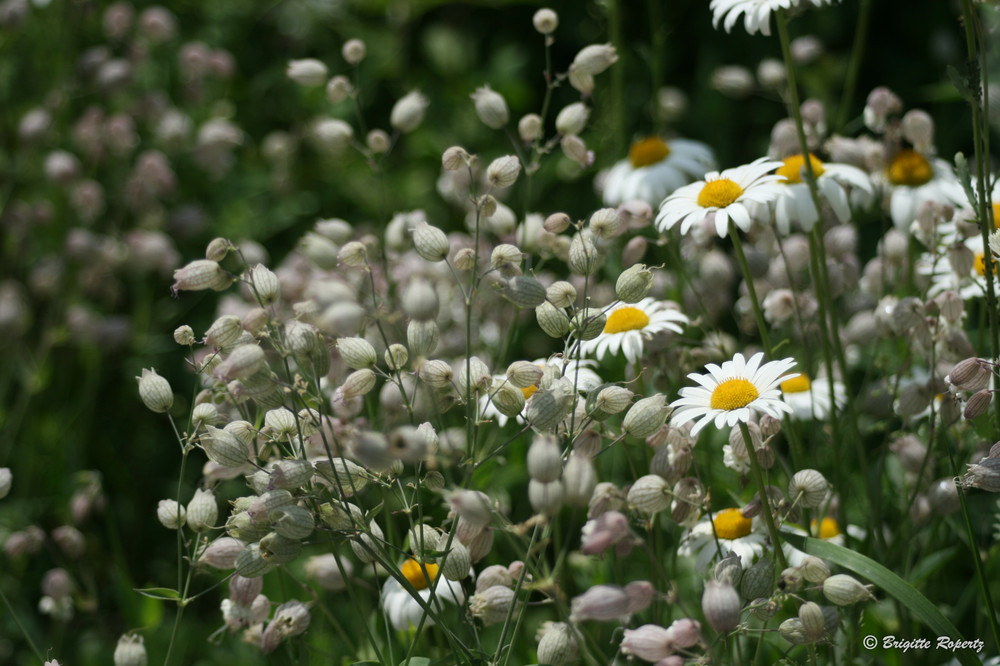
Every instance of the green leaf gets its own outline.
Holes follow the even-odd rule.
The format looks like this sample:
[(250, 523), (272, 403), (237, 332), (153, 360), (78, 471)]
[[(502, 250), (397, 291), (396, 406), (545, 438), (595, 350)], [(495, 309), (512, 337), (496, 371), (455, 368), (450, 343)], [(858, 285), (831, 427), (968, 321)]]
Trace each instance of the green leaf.
[[(936, 636), (947, 637), (956, 641), (965, 640), (956, 627), (923, 595), (903, 579), (885, 567), (871, 559), (846, 548), (821, 540), (794, 534), (783, 533), (782, 538), (795, 547), (808, 554), (830, 561), (864, 577), (880, 589), (894, 597), (918, 619), (932, 630)], [(955, 655), (963, 666), (981, 665), (980, 659), (969, 649), (956, 651)]]
[(401, 662), (400, 662), (399, 666), (430, 666), (431, 662), (430, 658), (422, 657), (412, 657)]
[(976, 104), (975, 97), (969, 83), (968, 77), (963, 75), (952, 65), (947, 65), (947, 73), (953, 85), (955, 86), (962, 98), (971, 104)]
[(149, 588), (137, 589), (135, 591), (144, 596), (155, 599), (171, 601), (180, 601), (181, 597), (180, 593), (170, 588), (156, 587)]

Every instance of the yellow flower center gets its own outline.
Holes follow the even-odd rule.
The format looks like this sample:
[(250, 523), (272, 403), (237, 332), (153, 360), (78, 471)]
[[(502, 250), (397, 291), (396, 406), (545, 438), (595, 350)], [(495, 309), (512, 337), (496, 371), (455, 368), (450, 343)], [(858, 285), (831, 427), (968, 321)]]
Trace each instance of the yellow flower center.
[(536, 384), (528, 387), (520, 389), (525, 399), (526, 400), (532, 396), (539, 388)]
[(712, 392), (710, 403), (711, 409), (732, 410), (744, 407), (749, 404), (759, 396), (758, 390), (749, 380), (742, 378), (733, 378), (720, 383)]
[(713, 518), (713, 523), (716, 535), (721, 539), (733, 540), (739, 538), (747, 536), (751, 532), (752, 520), (743, 516), (741, 510), (736, 508), (729, 508), (721, 511)]
[[(828, 516), (823, 518), (819, 524), (818, 535), (820, 539), (830, 539), (841, 534), (837, 521), (833, 518)], [(814, 533), (817, 531), (817, 522), (814, 518), (811, 522), (811, 526)]]
[[(786, 184), (801, 183), (805, 160), (801, 154), (797, 154), (789, 157), (783, 160), (784, 165), (776, 170), (776, 174), (786, 177)], [(812, 154), (810, 152), (809, 159), (813, 174), (817, 178), (823, 174), (825, 170), (822, 162)]]
[(992, 206), (993, 221), (995, 229), (1000, 229), (1000, 203), (993, 203)]
[(657, 137), (648, 137), (632, 144), (629, 151), (629, 161), (634, 168), (639, 168), (658, 163), (667, 157), (671, 153), (670, 149), (666, 143)]
[(439, 566), (432, 563), (419, 563), (416, 559), (410, 558), (405, 561), (401, 567), (401, 572), (410, 584), (417, 590), (424, 590), (437, 576)]
[(737, 184), (731, 180), (727, 179), (718, 179), (706, 183), (699, 194), (697, 200), (697, 204), (704, 208), (723, 208), (733, 203), (742, 195), (744, 190)]
[(809, 391), (811, 384), (810, 378), (805, 374), (801, 374), (796, 377), (781, 382), (780, 387), (783, 393), (797, 393)]
[(933, 175), (933, 168), (926, 158), (919, 153), (909, 149), (905, 149), (898, 152), (887, 169), (888, 178), (894, 185), (919, 186), (931, 181)]
[(974, 267), (978, 275), (985, 276), (986, 271), (985, 254), (983, 253), (976, 253), (974, 260)]
[(640, 330), (646, 327), (649, 323), (649, 317), (643, 310), (634, 307), (626, 306), (611, 312), (608, 316), (603, 332), (609, 334), (618, 333), (633, 330)]

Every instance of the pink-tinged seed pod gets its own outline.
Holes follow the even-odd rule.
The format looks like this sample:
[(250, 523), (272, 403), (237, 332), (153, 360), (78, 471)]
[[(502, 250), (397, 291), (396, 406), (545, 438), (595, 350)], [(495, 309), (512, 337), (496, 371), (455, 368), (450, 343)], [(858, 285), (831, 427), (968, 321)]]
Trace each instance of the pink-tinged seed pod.
[(700, 635), (701, 627), (700, 623), (692, 619), (684, 618), (675, 621), (667, 628), (671, 633), (672, 641), (676, 647), (683, 648), (689, 648), (695, 646), (700, 640)]
[(628, 597), (623, 587), (611, 585), (598, 585), (591, 588), (581, 595), (573, 599), (571, 603), (571, 621), (577, 622), (586, 620), (609, 621), (619, 620), (628, 614)]
[(172, 292), (176, 295), (178, 291), (223, 290), (230, 286), (233, 280), (232, 276), (220, 267), (218, 263), (207, 259), (193, 261), (182, 268), (174, 271), (174, 283), (171, 288)]
[(250, 606), (259, 594), (261, 594), (263, 586), (263, 581), (262, 577), (247, 578), (238, 574), (234, 574), (230, 579), (229, 586), (229, 598), (235, 603), (245, 606)]
[(627, 584), (624, 589), (628, 599), (627, 608), (628, 613), (637, 613), (643, 611), (648, 607), (656, 593), (655, 589), (651, 583), (647, 581), (634, 581)]
[(302, 634), (307, 630), (310, 622), (309, 607), (300, 601), (291, 601), (283, 604), (278, 607), (273, 618), (264, 631), (261, 640), (261, 649), (266, 654), (273, 652), (283, 640)]
[(231, 352), (215, 369), (214, 374), (218, 379), (229, 382), (234, 379), (246, 379), (252, 377), (265, 368), (266, 364), (266, 356), (264, 350), (258, 345), (254, 343), (238, 345)]
[(582, 527), (581, 552), (588, 555), (600, 554), (629, 536), (629, 527), (627, 518), (621, 513), (617, 511), (608, 511), (589, 521)]
[(732, 585), (719, 583), (709, 580), (706, 585), (702, 600), (702, 609), (705, 615), (706, 619), (716, 632), (727, 634), (734, 629), (739, 623), (741, 605), (738, 593)]
[(485, 625), (490, 625), (505, 621), (510, 610), (515, 601), (515, 593), (511, 588), (497, 585), (489, 588), (472, 596), (469, 601), (469, 609), (473, 616), (482, 620)]
[(234, 568), (237, 556), (244, 548), (246, 544), (240, 540), (227, 536), (223, 536), (212, 542), (202, 553), (198, 559), (198, 563), (218, 569), (230, 569)]
[(622, 654), (631, 655), (648, 662), (658, 662), (672, 655), (674, 651), (671, 632), (662, 626), (647, 624), (634, 629), (625, 629), (621, 645)]

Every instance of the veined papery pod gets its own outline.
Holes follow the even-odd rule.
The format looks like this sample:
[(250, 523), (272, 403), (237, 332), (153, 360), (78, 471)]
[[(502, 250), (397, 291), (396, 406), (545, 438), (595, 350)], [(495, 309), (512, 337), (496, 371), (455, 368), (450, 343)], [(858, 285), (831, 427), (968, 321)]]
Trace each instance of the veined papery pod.
[(247, 578), (252, 578), (262, 576), (275, 568), (278, 564), (270, 562), (264, 558), (261, 552), (259, 543), (255, 542), (250, 544), (244, 548), (236, 558), (235, 569), (236, 573)]
[(312, 464), (305, 460), (295, 459), (277, 461), (271, 469), (269, 475), (269, 484), (272, 488), (279, 489), (294, 490), (302, 487), (313, 477), (315, 470)]
[(288, 539), (299, 540), (307, 538), (313, 531), (315, 526), (313, 517), (310, 511), (297, 505), (288, 505), (272, 511), (269, 517), (275, 532)]
[(368, 479), (368, 475), (364, 468), (345, 458), (333, 458), (332, 462), (328, 459), (320, 459), (313, 462), (317, 475), (332, 486), (334, 490), (348, 497), (354, 495), (366, 486)]
[(210, 426), (206, 426), (207, 434), (201, 436), (201, 444), (210, 460), (224, 467), (240, 467), (246, 464), (249, 458), (249, 452), (246, 444), (230, 432)]
[(278, 564), (285, 564), (291, 562), (298, 556), (302, 549), (302, 544), (301, 540), (288, 538), (283, 536), (276, 532), (271, 532), (261, 539), (259, 543), (259, 548), (262, 556), (266, 560)]
[(537, 322), (544, 333), (550, 337), (557, 338), (561, 338), (569, 332), (571, 325), (570, 319), (563, 310), (546, 301), (537, 306), (535, 310)]

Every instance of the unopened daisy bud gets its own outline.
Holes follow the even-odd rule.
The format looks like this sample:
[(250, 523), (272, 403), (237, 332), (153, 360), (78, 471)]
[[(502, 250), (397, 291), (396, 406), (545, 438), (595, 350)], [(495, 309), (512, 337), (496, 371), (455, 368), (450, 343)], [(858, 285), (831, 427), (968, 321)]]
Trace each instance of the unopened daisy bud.
[(499, 129), (505, 126), (509, 119), (509, 111), (503, 96), (496, 92), (487, 85), (476, 90), (472, 97), (477, 115), (484, 124), (493, 129)]
[(613, 238), (621, 226), (621, 221), (615, 208), (602, 208), (592, 214), (589, 220), (588, 228), (597, 238), (606, 239)]
[(223, 349), (232, 346), (239, 338), (243, 332), (242, 323), (239, 317), (232, 315), (226, 315), (215, 320), (206, 333), (204, 341), (206, 345), (216, 349)]
[(275, 273), (263, 265), (259, 263), (250, 270), (250, 280), (257, 297), (265, 306), (273, 303), (280, 297), (280, 283)]
[(489, 524), (492, 518), (492, 508), (490, 500), (486, 494), (479, 491), (459, 490), (450, 494), (447, 500), (455, 514), (466, 523), (472, 527), (481, 528)]
[(211, 490), (204, 490), (198, 489), (189, 503), (186, 511), (187, 523), (190, 528), (196, 532), (203, 532), (215, 527), (218, 517), (218, 508), (214, 495)]
[(665, 396), (661, 394), (657, 394), (637, 401), (629, 410), (622, 423), (623, 432), (634, 437), (645, 438), (658, 430), (665, 422), (669, 409), (667, 405)]
[(817, 508), (822, 504), (829, 491), (829, 484), (820, 472), (812, 469), (805, 469), (796, 473), (790, 482), (788, 492), (790, 499), (805, 508)]
[(546, 289), (546, 297), (555, 307), (560, 308), (572, 307), (576, 300), (577, 294), (576, 288), (570, 282), (560, 281), (555, 282)]
[(991, 376), (991, 364), (983, 359), (975, 358), (968, 358), (958, 363), (945, 379), (957, 388), (962, 390), (977, 391), (988, 387)]
[(176, 343), (183, 346), (189, 346), (194, 344), (195, 340), (193, 329), (188, 325), (183, 325), (175, 329), (173, 336)]
[(831, 575), (830, 570), (826, 563), (822, 559), (812, 556), (807, 556), (799, 566), (804, 579), (812, 583), (821, 583)]
[(469, 609), (473, 616), (482, 620), (485, 625), (490, 625), (505, 621), (510, 610), (515, 601), (515, 594), (513, 590), (504, 586), (493, 586), (472, 596), (469, 601)]
[(543, 223), (543, 228), (550, 233), (557, 234), (568, 229), (572, 222), (570, 218), (566, 213), (558, 212), (548, 216)]
[(154, 369), (143, 369), (141, 377), (137, 377), (140, 398), (145, 406), (153, 412), (162, 413), (168, 412), (173, 403), (173, 394), (169, 382), (164, 378), (158, 375)]
[(498, 189), (506, 188), (512, 185), (516, 181), (521, 169), (521, 165), (519, 159), (513, 155), (506, 155), (492, 161), (486, 171), (487, 179), (492, 186)]
[(628, 389), (615, 385), (603, 387), (596, 395), (594, 403), (596, 408), (605, 414), (610, 415), (616, 414), (625, 410), (631, 403), (634, 393)]
[[(573, 135), (564, 135), (560, 141), (560, 147), (566, 157), (577, 163), (582, 167), (587, 168), (593, 164), (594, 156), (593, 152), (589, 151), (585, 143), (579, 136)], [(592, 85), (592, 76), (590, 80)]]
[(549, 302), (545, 301), (535, 308), (536, 318), (540, 327), (545, 334), (554, 338), (561, 338), (569, 332), (571, 325), (570, 319), (566, 313)]
[(561, 481), (544, 482), (533, 480), (529, 480), (528, 493), (529, 501), (532, 507), (537, 513), (550, 516), (557, 514), (562, 506), (564, 498), (564, 489)]
[(572, 506), (586, 506), (592, 495), (597, 483), (596, 471), (590, 458), (574, 451), (569, 457), (563, 472), (564, 495), (566, 503)]
[(529, 113), (520, 118), (518, 125), (518, 134), (522, 142), (526, 144), (530, 144), (542, 138), (542, 121), (540, 116), (533, 113)]
[(542, 368), (535, 364), (527, 361), (515, 361), (507, 368), (506, 375), (507, 379), (513, 386), (523, 389), (538, 385), (542, 377)]
[(342, 47), (341, 55), (349, 65), (358, 65), (366, 57), (366, 45), (361, 39), (349, 39)]
[(462, 146), (451, 146), (444, 151), (442, 155), (442, 165), (445, 170), (454, 171), (468, 167), (472, 162), (472, 157)]
[(159, 501), (157, 509), (157, 517), (160, 523), (168, 529), (178, 529), (184, 525), (186, 521), (186, 509), (176, 501), (171, 499), (165, 499)]
[(146, 666), (147, 662), (147, 654), (142, 636), (135, 634), (125, 634), (119, 638), (113, 656), (114, 666)]
[(355, 267), (364, 265), (367, 260), (367, 249), (365, 245), (358, 241), (352, 241), (343, 245), (337, 253), (337, 259), (340, 264), (347, 266)]
[(741, 606), (739, 595), (732, 585), (719, 583), (709, 580), (706, 585), (702, 600), (702, 609), (708, 622), (716, 632), (727, 634), (738, 626)]
[(407, 345), (412, 353), (416, 356), (421, 357), (425, 357), (433, 352), (437, 347), (439, 340), (439, 329), (435, 321), (431, 320), (427, 321), (423, 321), (411, 320), (407, 327)]
[(324, 63), (316, 59), (310, 59), (289, 60), (286, 70), (286, 74), (291, 80), (300, 85), (312, 87), (326, 84), (328, 74), (328, 70)]
[(600, 254), (588, 234), (578, 233), (573, 238), (570, 245), (568, 263), (570, 269), (573, 273), (586, 276), (591, 275), (599, 269), (602, 264)]
[(549, 664), (553, 666), (562, 666), (576, 661), (579, 655), (579, 648), (572, 629), (564, 622), (547, 622), (541, 627), (537, 651), (537, 659), (540, 664)]
[(589, 117), (590, 111), (584, 103), (580, 102), (576, 102), (568, 105), (561, 110), (556, 118), (555, 125), (558, 132), (563, 135), (579, 135), (585, 127)]
[(644, 661), (658, 663), (666, 659), (674, 653), (673, 635), (671, 631), (661, 626), (647, 624), (634, 629), (625, 629), (620, 647), (623, 654), (635, 656)]
[(235, 379), (246, 379), (255, 375), (267, 366), (265, 351), (258, 344), (243, 344), (234, 348), (230, 353), (214, 370), (214, 375), (225, 382)]
[(666, 509), (670, 506), (671, 500), (668, 494), (669, 490), (667, 483), (662, 477), (652, 474), (640, 477), (636, 480), (628, 491), (627, 502), (637, 510), (650, 515), (657, 513)]
[[(476, 199), (476, 204), (483, 218), (488, 220), (496, 214), (499, 205), (495, 197), (490, 194), (486, 194)], [(465, 270), (471, 269), (471, 265)]]
[(501, 296), (519, 308), (534, 308), (546, 301), (546, 289), (535, 279), (521, 274), (498, 284), (498, 290)]
[(326, 87), (326, 94), (327, 98), (332, 104), (336, 104), (350, 97), (353, 93), (353, 87), (347, 77), (342, 75), (336, 75), (329, 80)]
[(843, 606), (874, 598), (868, 587), (847, 574), (837, 574), (825, 579), (822, 584), (822, 591), (827, 600), (839, 606)]
[(417, 372), (417, 377), (430, 386), (436, 388), (443, 388), (451, 384), (453, 377), (453, 371), (451, 365), (444, 361), (438, 360), (429, 360), (422, 364)]
[(402, 303), (404, 312), (412, 319), (420, 321), (432, 320), (437, 316), (439, 304), (437, 292), (432, 284), (424, 279), (414, 279), (408, 286), (403, 294)]
[(390, 370), (398, 371), (404, 368), (409, 358), (409, 353), (406, 347), (397, 343), (389, 346), (384, 353), (384, 359), (386, 364)]
[(620, 300), (626, 303), (637, 303), (648, 295), (653, 282), (653, 273), (643, 264), (634, 264), (620, 274), (616, 282), (616, 294)]
[(521, 413), (525, 405), (525, 400), (524, 393), (519, 389), (502, 379), (494, 388), (491, 397), (494, 406), (503, 414), (508, 417), (514, 417)]
[(628, 597), (623, 587), (612, 585), (597, 585), (571, 600), (571, 621), (578, 622), (587, 620), (608, 621), (616, 621), (628, 614)]
[(377, 361), (377, 354), (375, 348), (365, 339), (358, 337), (347, 337), (338, 339), (336, 343), (337, 349), (346, 365), (351, 368), (357, 370), (373, 367)]
[(447, 258), (450, 249), (448, 239), (445, 233), (441, 230), (428, 224), (427, 222), (422, 221), (412, 230), (414, 247), (418, 255), (426, 260), (435, 263), (443, 261)]
[(390, 113), (390, 126), (402, 133), (408, 133), (416, 129), (423, 121), (426, 109), (429, 103), (426, 97), (417, 91), (412, 91), (396, 102)]
[(544, 35), (550, 35), (555, 31), (558, 26), (558, 16), (556, 12), (549, 8), (541, 8), (534, 13), (532, 21), (535, 30)]
[(224, 467), (241, 467), (248, 461), (248, 452), (247, 445), (236, 436), (227, 431), (210, 426), (206, 426), (207, 433), (201, 437), (201, 444), (210, 460)]

